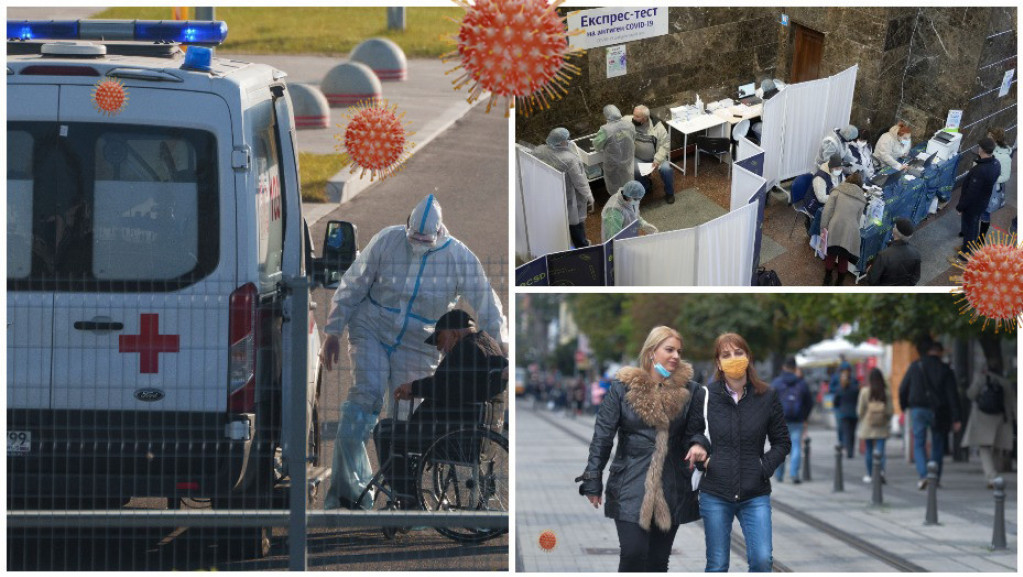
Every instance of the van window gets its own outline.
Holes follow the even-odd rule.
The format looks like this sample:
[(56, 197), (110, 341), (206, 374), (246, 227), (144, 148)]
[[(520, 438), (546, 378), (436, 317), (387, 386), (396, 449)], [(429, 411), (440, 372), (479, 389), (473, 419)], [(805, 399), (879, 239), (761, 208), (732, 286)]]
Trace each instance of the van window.
[(258, 259), (261, 291), (273, 290), (282, 268), (283, 246), (283, 205), (279, 157), (274, 130), (272, 112), (269, 101), (261, 104), (261, 111), (269, 114), (253, 116), (265, 120), (265, 124), (260, 121), (253, 136), (254, 165), (257, 181), (256, 202), (258, 226)]
[(87, 123), (8, 123), (8, 140), (20, 144), (9, 146), (8, 206), (17, 206), (15, 224), (8, 224), (8, 245), (26, 245), (21, 236), (28, 236), (28, 257), (20, 246), (9, 254), (9, 290), (52, 288), (56, 290), (134, 292), (176, 290), (199, 280), (215, 269), (219, 256), (217, 161), (215, 137), (208, 132), (178, 128)]

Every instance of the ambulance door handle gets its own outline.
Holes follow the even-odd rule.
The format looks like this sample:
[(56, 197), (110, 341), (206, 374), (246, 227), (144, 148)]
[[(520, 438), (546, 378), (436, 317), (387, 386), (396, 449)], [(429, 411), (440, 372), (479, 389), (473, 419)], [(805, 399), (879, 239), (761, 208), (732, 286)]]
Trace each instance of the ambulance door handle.
[(110, 331), (121, 331), (124, 327), (123, 323), (110, 320), (108, 317), (97, 317), (89, 321), (76, 321), (73, 326), (77, 330), (103, 332)]

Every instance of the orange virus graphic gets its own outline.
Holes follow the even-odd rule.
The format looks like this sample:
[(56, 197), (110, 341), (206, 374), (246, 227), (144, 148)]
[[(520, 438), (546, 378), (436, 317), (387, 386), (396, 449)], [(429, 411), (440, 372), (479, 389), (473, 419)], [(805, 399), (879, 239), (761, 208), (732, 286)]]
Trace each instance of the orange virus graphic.
[(540, 534), (538, 542), (541, 549), (548, 552), (555, 548), (557, 541), (555, 533), (550, 530), (545, 530)]
[(992, 228), (983, 243), (970, 243), (972, 254), (966, 255), (966, 264), (952, 263), (963, 271), (962, 275), (950, 277), (960, 284), (953, 292), (964, 295), (958, 300), (961, 314), (971, 313), (971, 323), (984, 316), (984, 323), (982, 329), (986, 329), (989, 322), (994, 322), (996, 333), (1002, 328), (1011, 331), (1016, 329), (1019, 317), (1023, 310), (1023, 251), (1018, 247), (1015, 234), (1007, 234)]
[(122, 111), (126, 105), (128, 100), (128, 95), (123, 85), (118, 81), (114, 79), (106, 79), (97, 83), (93, 92), (93, 101), (98, 111), (109, 116), (115, 115)]
[(364, 101), (360, 103), (346, 116), (349, 120), (343, 134), (334, 136), (339, 142), (337, 148), (344, 156), (344, 166), (351, 165), (351, 174), (360, 169), (360, 179), (368, 171), (371, 176), (371, 181), (378, 177), (383, 179), (399, 170), (415, 145), (409, 138), (415, 133), (407, 131), (408, 123), (404, 121), (405, 112), (398, 113), (396, 104), (389, 106), (387, 102)]
[[(449, 37), (458, 49), (441, 56), (443, 62), (458, 59), (461, 64), (447, 73), (463, 69), (464, 73), (452, 82), (457, 91), (470, 83), (468, 102), (474, 102), (485, 92), (492, 93), (487, 105), (487, 113), (500, 96), (506, 99), (506, 116), (517, 100), (520, 112), (527, 115), (534, 109), (549, 108), (549, 103), (566, 95), (569, 78), (580, 73), (580, 68), (566, 62), (566, 58), (582, 54), (583, 50), (570, 48), (565, 21), (554, 11), (564, 0), (550, 4), (545, 0), (477, 0), (473, 5), (465, 0), (454, 0), (467, 11), (460, 25), (459, 34)], [(571, 34), (582, 34), (581, 29)]]

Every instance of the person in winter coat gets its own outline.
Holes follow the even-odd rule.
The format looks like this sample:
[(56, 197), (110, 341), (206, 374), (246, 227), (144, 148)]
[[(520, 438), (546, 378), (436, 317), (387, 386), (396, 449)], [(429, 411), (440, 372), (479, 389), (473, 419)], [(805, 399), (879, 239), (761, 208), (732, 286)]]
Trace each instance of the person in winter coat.
[(604, 107), (603, 113), (607, 121), (598, 131), (593, 140), (594, 149), (604, 153), (602, 165), (605, 185), (607, 192), (612, 195), (627, 183), (633, 179), (636, 129), (634, 125), (623, 117), (618, 108), (610, 104)]
[[(1016, 419), (1016, 384), (1014, 380), (1001, 376), (1002, 372), (999, 359), (990, 359), (988, 363), (988, 368), (975, 377), (966, 393), (968, 398), (973, 402), (968, 422), (963, 437), (962, 446), (977, 447), (988, 488), (992, 488), (992, 482), (999, 472), (998, 461), (995, 457), (996, 452), (1011, 452), (1013, 448), (1013, 425)], [(1004, 407), (1001, 413), (989, 413), (981, 410), (978, 404), (978, 398), (984, 390), (989, 380), (1002, 387)]]
[[(995, 147), (993, 155), (1000, 165), (1000, 174), (997, 180), (995, 191), (993, 195), (998, 194), (1004, 204), (1004, 188), (1011, 176), (1012, 149), (1006, 144), (1004, 130), (1000, 128), (994, 127), (988, 131), (987, 137), (992, 139), (995, 143)], [(981, 238), (985, 237), (990, 226), (991, 211), (985, 210), (981, 217), (979, 235)], [(989, 201), (988, 210), (992, 207), (992, 203)], [(996, 211), (1000, 206), (995, 206)]]
[(590, 244), (586, 237), (585, 226), (586, 214), (594, 212), (594, 200), (585, 171), (575, 145), (570, 139), (570, 134), (567, 129), (559, 127), (552, 130), (547, 137), (545, 145), (538, 146), (532, 154), (550, 166), (564, 173), (566, 182), (566, 200), (571, 241), (576, 248), (582, 248)]
[[(681, 360), (682, 340), (678, 332), (661, 325), (651, 330), (640, 352), (639, 367), (625, 367), (618, 372), (599, 408), (585, 472), (576, 481), (582, 481), (579, 490), (596, 509), (603, 501), (605, 516), (615, 520), (620, 544), (619, 572), (666, 572), (673, 541), (679, 525), (700, 519), (697, 498), (681, 465), (687, 414), (693, 370), (689, 363)], [(618, 440), (605, 491), (602, 485), (602, 472), (609, 459), (616, 435)]]
[(885, 449), (885, 443), (890, 434), (890, 426), (891, 418), (894, 413), (894, 407), (890, 391), (887, 386), (882, 372), (877, 368), (872, 368), (868, 377), (869, 386), (861, 388), (858, 396), (857, 409), (859, 424), (857, 433), (859, 438), (865, 440), (866, 458), (866, 476), (862, 479), (866, 483), (871, 482), (873, 470), (873, 454), (875, 449), (881, 453), (880, 474), (883, 482), (886, 462)]
[[(800, 484), (801, 446), (807, 432), (806, 424), (814, 404), (814, 400), (808, 385), (804, 379), (796, 373), (797, 369), (796, 358), (788, 357), (782, 367), (782, 373), (772, 381), (771, 385), (777, 392), (781, 401), (792, 447), (790, 454), (790, 475), (793, 484)], [(775, 471), (775, 477), (778, 482), (782, 482), (784, 477), (784, 463)]]
[[(750, 572), (768, 572), (772, 571), (771, 475), (783, 462), (792, 445), (778, 393), (758, 376), (753, 365), (754, 358), (746, 341), (739, 334), (727, 333), (718, 337), (715, 343), (716, 374), (713, 383), (697, 390), (689, 409), (686, 435), (691, 444), (686, 457), (690, 467), (702, 468), (704, 472), (698, 488), (700, 492), (699, 504), (704, 526), (708, 572), (728, 571), (731, 545), (730, 537), (733, 520), (737, 517), (743, 532)], [(770, 441), (770, 450), (764, 451), (765, 441)]]
[(814, 195), (807, 198), (806, 210), (809, 214), (815, 215), (817, 211), (825, 205), (832, 190), (843, 181), (842, 158), (837, 155), (833, 155), (820, 164), (811, 182)]
[(635, 126), (635, 156), (634, 179), (642, 183), (648, 193), (653, 185), (650, 176), (642, 176), (639, 172), (638, 163), (652, 163), (654, 170), (658, 172), (663, 182), (667, 204), (675, 203), (674, 182), (674, 175), (673, 168), (670, 163), (670, 139), (667, 130), (662, 122), (651, 116), (648, 107), (644, 105), (639, 105), (634, 108), (633, 115), (623, 117)]
[(823, 209), (820, 228), (828, 230), (827, 243), (827, 256), (825, 260), (825, 274), (822, 285), (830, 285), (830, 275), (838, 269), (833, 281), (835, 286), (841, 286), (847, 276), (851, 276), (848, 272), (849, 263), (858, 263), (861, 245), (860, 219), (867, 204), (862, 188), (862, 178), (859, 173), (853, 173), (847, 177), (845, 181), (834, 188)]
[(852, 459), (855, 455), (855, 439), (858, 420), (857, 411), (857, 405), (859, 393), (859, 383), (854, 375), (852, 366), (848, 363), (844, 363), (834, 377), (832, 381), (833, 387), (828, 390), (834, 391), (834, 406), (836, 419), (839, 431), (840, 442), (845, 448), (847, 459)]
[(644, 234), (652, 234), (658, 232), (657, 228), (643, 219), (640, 214), (639, 207), (640, 202), (645, 194), (642, 184), (634, 180), (630, 180), (610, 198), (602, 210), (601, 242), (606, 242), (634, 221), (639, 220), (639, 233)]
[[(927, 486), (927, 463), (930, 459), (937, 463), (939, 488), (943, 465), (943, 460), (950, 424), (952, 432), (959, 432), (961, 428), (960, 413), (954, 371), (942, 361), (943, 345), (927, 337), (919, 340), (916, 345), (920, 358), (909, 365), (898, 390), (901, 410), (908, 413), (913, 441), (913, 455), (919, 478), (917, 488), (923, 491)], [(927, 430), (931, 430), (931, 455), (927, 450)]]
[(901, 160), (907, 156), (911, 148), (911, 129), (905, 122), (900, 121), (880, 137), (875, 147), (873, 154), (874, 159), (880, 164), (879, 170), (889, 167), (899, 170), (907, 168)]
[(873, 286), (915, 286), (919, 280), (921, 275), (922, 256), (917, 248), (909, 243), (914, 230), (911, 220), (903, 218), (896, 218), (891, 244), (874, 259), (868, 271), (867, 278), (868, 283)]
[(966, 175), (961, 188), (961, 197), (955, 209), (961, 214), (961, 229), (963, 236), (963, 244), (957, 256), (960, 260), (967, 260), (964, 255), (968, 255), (972, 251), (974, 242), (978, 240), (980, 218), (987, 209), (995, 185), (1000, 175), (1001, 170), (999, 161), (994, 158), (995, 143), (992, 139), (985, 137), (978, 144), (978, 157), (975, 164)]

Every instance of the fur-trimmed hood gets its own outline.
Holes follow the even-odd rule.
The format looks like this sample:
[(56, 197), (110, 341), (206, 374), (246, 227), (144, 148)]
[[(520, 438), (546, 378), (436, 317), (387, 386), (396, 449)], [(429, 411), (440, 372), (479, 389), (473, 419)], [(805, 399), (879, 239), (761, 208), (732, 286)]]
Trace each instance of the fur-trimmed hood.
[(690, 396), (687, 386), (694, 373), (692, 366), (687, 361), (680, 361), (678, 368), (668, 378), (654, 380), (647, 371), (636, 367), (626, 367), (619, 370), (615, 377), (627, 387), (626, 399), (643, 422), (659, 430), (666, 430), (670, 424), (685, 408)]

